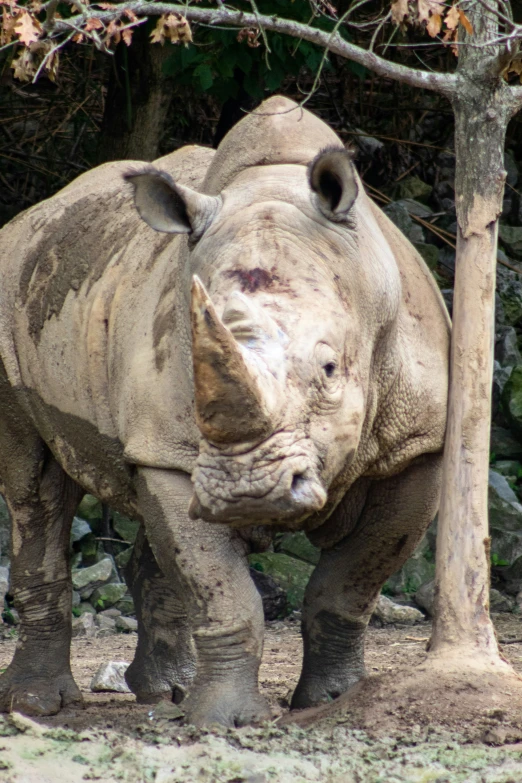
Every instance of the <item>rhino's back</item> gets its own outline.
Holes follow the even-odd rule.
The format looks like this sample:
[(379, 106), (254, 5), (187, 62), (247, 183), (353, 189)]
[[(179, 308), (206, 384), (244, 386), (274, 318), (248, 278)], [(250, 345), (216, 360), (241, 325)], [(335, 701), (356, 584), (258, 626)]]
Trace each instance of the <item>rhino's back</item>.
[[(178, 238), (152, 231), (139, 217), (133, 205), (131, 188), (124, 183), (121, 175), (142, 162), (123, 161), (105, 164), (79, 177), (56, 195), (20, 215), (0, 231), (0, 356), (11, 385), (21, 394), (38, 429), (47, 441), (54, 437), (53, 449), (73, 446), (62, 458), (62, 462), (75, 461), (74, 446), (87, 428), (107, 439), (102, 445), (92, 436), (90, 451), (80, 461), (96, 460), (95, 449), (108, 449), (108, 438), (114, 446), (113, 461), (118, 449), (123, 450), (110, 394), (110, 326), (125, 317), (131, 325), (139, 317), (136, 312), (123, 313), (125, 302), (115, 306), (115, 296), (121, 289), (147, 286), (148, 272), (161, 257), (175, 258)], [(193, 187), (200, 185), (213, 154), (213, 150), (197, 147), (186, 147), (155, 162), (156, 166), (168, 172), (179, 181)], [(144, 296), (145, 303), (153, 300), (150, 293)], [(69, 472), (78, 474), (77, 466)]]

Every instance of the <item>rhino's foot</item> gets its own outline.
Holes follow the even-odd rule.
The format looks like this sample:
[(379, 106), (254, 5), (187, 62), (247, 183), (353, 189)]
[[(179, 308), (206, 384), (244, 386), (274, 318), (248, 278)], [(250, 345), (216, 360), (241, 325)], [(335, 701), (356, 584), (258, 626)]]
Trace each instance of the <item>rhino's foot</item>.
[(352, 672), (339, 677), (321, 675), (308, 677), (302, 676), (293, 695), (291, 703), (291, 709), (302, 709), (330, 702), (335, 699), (359, 681), (364, 675), (364, 669), (357, 672)]
[(239, 683), (218, 682), (209, 687), (199, 689), (196, 685), (191, 688), (190, 695), (181, 703), (185, 714), (185, 722), (200, 727), (217, 723), (227, 727), (239, 727), (259, 723), (271, 719), (271, 712), (267, 702), (257, 691), (245, 693), (244, 687)]
[(54, 677), (32, 677), (27, 675), (10, 673), (9, 668), (0, 678), (0, 712), (20, 712), (28, 716), (40, 717), (57, 714), (64, 707), (72, 706), (83, 708), (83, 700), (80, 691), (71, 674), (67, 673)]

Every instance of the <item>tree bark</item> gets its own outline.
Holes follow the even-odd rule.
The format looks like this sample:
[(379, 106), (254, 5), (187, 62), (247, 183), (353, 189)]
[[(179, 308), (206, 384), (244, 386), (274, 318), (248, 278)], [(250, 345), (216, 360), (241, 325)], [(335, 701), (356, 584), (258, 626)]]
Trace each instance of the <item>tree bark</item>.
[(490, 542), (488, 530), (488, 482), (494, 328), (494, 314), (498, 218), (501, 212), (505, 178), (503, 151), (507, 124), (514, 110), (511, 91), (500, 75), (499, 50), (476, 46), (494, 37), (498, 27), (496, 19), (482, 8), (469, 13), (474, 28), (473, 47), (461, 47), (458, 70), (459, 88), (452, 100), (455, 116), (457, 247), (451, 358), (451, 378), (442, 493), (437, 542), (436, 605), (431, 649), (436, 655), (458, 659), (463, 667), (472, 659), (475, 665), (487, 664), (507, 668), (501, 659), (489, 613)]
[(160, 155), (160, 144), (173, 92), (171, 79), (163, 74), (162, 67), (170, 52), (170, 45), (149, 44), (147, 32), (144, 26), (135, 30), (132, 46), (128, 48), (122, 41), (116, 49), (111, 71), (98, 149), (98, 163), (111, 160), (126, 159), (152, 161)]

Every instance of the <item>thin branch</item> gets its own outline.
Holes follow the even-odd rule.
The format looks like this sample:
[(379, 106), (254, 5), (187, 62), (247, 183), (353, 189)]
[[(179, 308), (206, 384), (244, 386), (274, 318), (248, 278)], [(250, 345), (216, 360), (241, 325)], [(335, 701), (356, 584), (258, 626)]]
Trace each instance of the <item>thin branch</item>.
[[(183, 15), (187, 20), (202, 23), (223, 24), (241, 28), (262, 26), (267, 30), (303, 39), (324, 48), (328, 48), (330, 52), (363, 65), (380, 76), (403, 82), (411, 86), (432, 90), (449, 97), (458, 91), (460, 77), (455, 74), (432, 73), (390, 62), (372, 52), (367, 51), (343, 39), (338, 33), (332, 34), (292, 20), (279, 18), (275, 16), (258, 15), (225, 8), (205, 8), (165, 3), (147, 2), (137, 0), (117, 7), (113, 10), (95, 11), (93, 7), (89, 9), (88, 18), (98, 18), (105, 22), (120, 16), (124, 8), (142, 16), (156, 16), (171, 13)], [(56, 20), (55, 33), (69, 29), (71, 24), (80, 24), (86, 20), (84, 14), (71, 17), (69, 20)]]

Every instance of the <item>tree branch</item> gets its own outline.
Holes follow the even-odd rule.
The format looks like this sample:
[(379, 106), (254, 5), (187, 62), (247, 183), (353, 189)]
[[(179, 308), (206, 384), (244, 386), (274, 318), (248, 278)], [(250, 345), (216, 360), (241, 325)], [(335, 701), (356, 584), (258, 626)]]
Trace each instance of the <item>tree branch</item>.
[[(211, 25), (226, 25), (240, 28), (261, 26), (266, 30), (296, 37), (326, 48), (333, 53), (362, 65), (380, 76), (405, 83), (411, 86), (436, 91), (449, 98), (458, 90), (459, 76), (451, 73), (446, 74), (423, 71), (391, 62), (344, 40), (337, 32), (329, 33), (292, 20), (228, 9), (223, 6), (216, 8), (205, 8), (165, 3), (147, 2), (136, 0), (134, 2), (122, 3), (113, 10), (97, 11), (93, 6), (89, 7), (88, 18), (96, 18), (106, 21), (119, 17), (124, 9), (128, 9), (141, 16), (155, 16), (172, 13), (183, 15), (189, 21)], [(55, 34), (70, 29), (71, 24), (81, 25), (86, 18), (84, 14), (71, 17), (69, 20), (55, 20)]]

